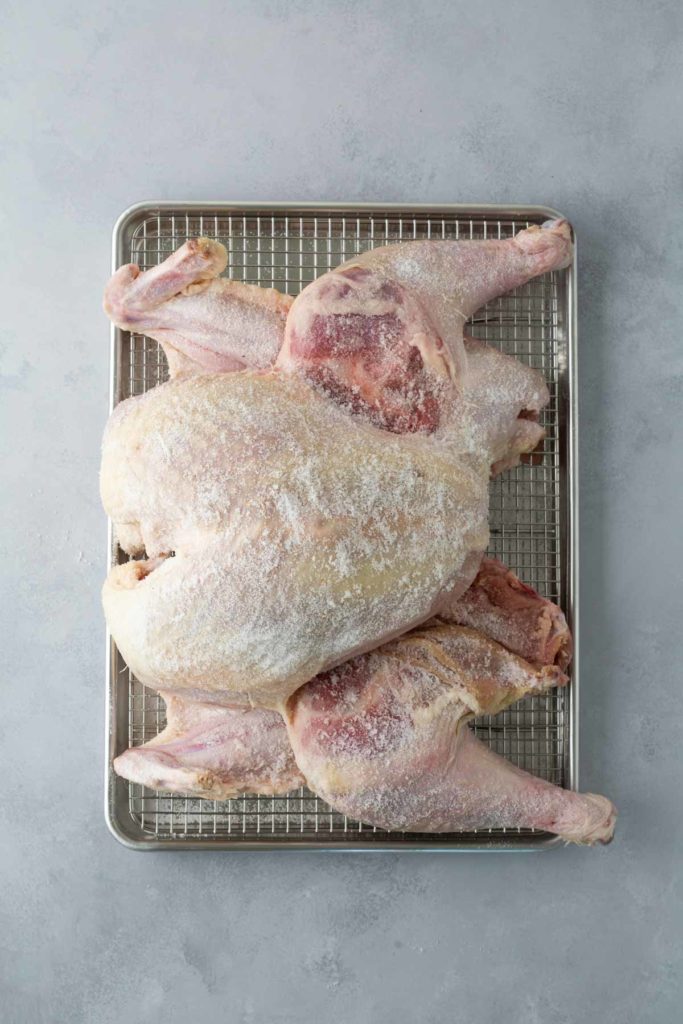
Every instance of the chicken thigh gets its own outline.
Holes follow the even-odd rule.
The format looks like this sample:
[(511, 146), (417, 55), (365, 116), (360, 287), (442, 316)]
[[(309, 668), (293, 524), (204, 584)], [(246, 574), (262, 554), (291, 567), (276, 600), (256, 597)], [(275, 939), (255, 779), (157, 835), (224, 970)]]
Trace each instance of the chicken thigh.
[[(298, 687), (324, 670), (377, 646), (430, 618), (464, 592), (475, 575), (487, 542), (488, 480), (492, 467), (512, 463), (543, 434), (535, 419), (549, 396), (538, 372), (462, 336), (465, 316), (483, 300), (570, 259), (570, 231), (565, 222), (551, 222), (500, 242), (422, 242), (375, 250), (310, 284), (292, 305), (276, 367), (235, 373), (181, 374), (145, 395), (122, 402), (113, 413), (105, 435), (101, 480), (103, 498), (124, 551), (149, 557), (113, 568), (103, 591), (109, 626), (126, 660), (143, 683), (193, 699), (279, 708)], [(202, 244), (189, 257), (199, 288), (177, 273), (178, 256), (151, 272), (151, 285), (129, 268), (107, 291), (121, 323), (132, 324), (141, 305), (162, 340), (213, 370), (218, 349), (225, 369), (246, 364), (244, 338), (230, 329), (214, 344), (212, 331), (195, 347), (165, 319), (164, 306), (192, 302), (195, 317), (217, 267), (215, 250)], [(117, 306), (110, 297), (117, 289), (125, 295)]]

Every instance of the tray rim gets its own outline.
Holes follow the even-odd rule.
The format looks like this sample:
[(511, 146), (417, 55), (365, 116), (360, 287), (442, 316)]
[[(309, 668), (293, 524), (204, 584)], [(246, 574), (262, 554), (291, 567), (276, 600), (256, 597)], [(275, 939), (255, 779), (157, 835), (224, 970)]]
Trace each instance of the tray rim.
[[(423, 838), (392, 840), (329, 842), (296, 838), (252, 840), (169, 838), (144, 838), (125, 826), (118, 813), (115, 792), (117, 777), (111, 767), (117, 744), (114, 666), (117, 649), (108, 628), (106, 634), (105, 770), (104, 817), (108, 830), (123, 846), (136, 851), (182, 850), (263, 851), (309, 851), (339, 853), (393, 852), (445, 854), (454, 853), (522, 853), (546, 851), (565, 846), (561, 837), (539, 832), (537, 838), (516, 843), (502, 839), (468, 843), (428, 841)], [(261, 212), (275, 215), (361, 213), (413, 214), (508, 218), (513, 220), (535, 218), (572, 220), (553, 207), (541, 204), (455, 203), (426, 203), (346, 201), (169, 200), (141, 200), (124, 209), (113, 224), (111, 271), (115, 272), (125, 259), (124, 240), (133, 222), (142, 215), (181, 214), (194, 211), (222, 215)], [(568, 708), (567, 790), (577, 791), (579, 780), (579, 549), (577, 303), (577, 240), (573, 224), (574, 256), (567, 270), (567, 357), (566, 390), (562, 397), (566, 419), (566, 539), (567, 563), (565, 575), (566, 614), (573, 636), (574, 650)], [(115, 408), (117, 373), (123, 332), (112, 324), (110, 328), (110, 370), (109, 413)], [(112, 522), (108, 519), (107, 542), (107, 572), (112, 567), (115, 547)]]

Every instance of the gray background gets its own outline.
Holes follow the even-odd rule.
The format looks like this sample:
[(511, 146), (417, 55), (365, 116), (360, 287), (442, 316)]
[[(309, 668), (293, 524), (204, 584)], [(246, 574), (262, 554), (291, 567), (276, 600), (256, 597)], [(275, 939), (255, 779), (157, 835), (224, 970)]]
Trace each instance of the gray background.
[[(681, 113), (683, 21), (679, 2), (372, 2), (152, 3), (23, 0), (3, 5), (2, 136), (2, 273), (3, 572), (2, 829), (2, 1020), (9, 1022), (314, 1022), (524, 1022), (528, 1024), (674, 1022), (680, 1015), (681, 903), (680, 507), (681, 427)], [(122, 208), (141, 198), (318, 199), (526, 202), (555, 205), (573, 220), (580, 242), (582, 606), (582, 787), (611, 795), (622, 815), (611, 847), (533, 855), (135, 854), (118, 845), (105, 829), (101, 808), (104, 693), (103, 625), (98, 595), (105, 559), (105, 523), (97, 495), (98, 448), (107, 407), (108, 333), (99, 298), (109, 271), (110, 226)]]

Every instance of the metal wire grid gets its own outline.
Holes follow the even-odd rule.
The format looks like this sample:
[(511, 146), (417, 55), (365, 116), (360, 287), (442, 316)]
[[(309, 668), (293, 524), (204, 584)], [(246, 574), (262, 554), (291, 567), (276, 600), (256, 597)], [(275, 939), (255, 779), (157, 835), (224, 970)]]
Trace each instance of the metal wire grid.
[[(544, 413), (545, 439), (542, 453), (534, 466), (521, 466), (498, 477), (490, 488), (491, 551), (546, 597), (556, 601), (561, 598), (559, 405), (558, 401), (559, 374), (566, 364), (566, 313), (561, 291), (562, 274), (552, 273), (489, 303), (468, 325), (469, 332), (542, 371), (552, 396)], [(235, 279), (296, 294), (312, 279), (367, 248), (408, 239), (451, 238), (507, 238), (531, 222), (480, 218), (383, 216), (366, 213), (358, 216), (194, 215), (146, 216), (132, 234), (129, 259), (144, 269), (157, 265), (189, 237), (206, 236), (219, 239), (229, 251), (228, 274)], [(400, 841), (405, 837), (351, 821), (304, 788), (281, 798), (248, 796), (226, 801), (198, 800), (162, 794), (127, 782), (128, 810), (135, 825), (148, 838), (226, 840), (313, 839), (319, 843)], [(564, 785), (567, 767), (569, 717), (565, 691), (530, 697), (500, 714), (478, 718), (474, 726), (477, 735), (513, 763), (556, 784)], [(167, 379), (167, 362), (158, 344), (139, 334), (123, 336), (117, 399), (141, 394)], [(118, 653), (117, 658), (117, 697), (127, 701), (128, 746), (140, 745), (155, 736), (165, 725), (164, 701), (137, 681)], [(462, 845), (509, 840), (511, 831), (520, 838), (532, 835), (530, 830), (495, 829), (423, 837), (429, 845)]]

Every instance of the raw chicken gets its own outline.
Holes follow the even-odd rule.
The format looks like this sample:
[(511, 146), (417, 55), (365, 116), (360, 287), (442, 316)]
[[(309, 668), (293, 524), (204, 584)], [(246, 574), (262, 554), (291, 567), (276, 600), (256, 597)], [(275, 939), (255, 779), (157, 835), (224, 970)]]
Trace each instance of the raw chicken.
[[(494, 713), (523, 696), (567, 681), (558, 664), (566, 666), (571, 638), (560, 609), (524, 585), (501, 564), (486, 558), (474, 584), (448, 612), (451, 619), (465, 614), (480, 630), (435, 622), (372, 653), (357, 658), (307, 684), (289, 700), (285, 714), (291, 744), (303, 775), (294, 766), (283, 721), (274, 712), (188, 704), (169, 697), (169, 727), (154, 740), (115, 759), (115, 771), (131, 781), (188, 795), (221, 798), (251, 791), (280, 795), (305, 781), (336, 809), (361, 820), (394, 830), (440, 831), (507, 826), (535, 827), (558, 833), (568, 841), (588, 843), (610, 839), (614, 825), (614, 808), (605, 798), (565, 792), (516, 768), (478, 743), (464, 723), (473, 714)], [(535, 666), (517, 655), (531, 650), (538, 655)], [(490, 639), (504, 636), (509, 650)]]
[[(567, 225), (555, 223), (503, 243), (413, 243), (366, 254), (309, 286), (295, 303), (284, 330), (289, 298), (215, 279), (226, 263), (221, 247), (202, 239), (188, 244), (159, 268), (141, 275), (134, 266), (118, 271), (107, 290), (107, 309), (119, 325), (155, 336), (164, 345), (175, 381), (115, 415), (105, 446), (102, 487), (124, 549), (152, 557), (116, 569), (104, 598), (122, 651), (144, 682), (161, 682), (169, 724), (156, 740), (120, 755), (114, 766), (125, 777), (155, 788), (219, 799), (251, 791), (276, 795), (306, 782), (339, 811), (394, 830), (437, 831), (506, 826), (542, 827), (575, 842), (609, 841), (615, 810), (605, 798), (567, 793), (515, 768), (480, 745), (464, 724), (471, 715), (497, 711), (526, 694), (564, 683), (572, 644), (561, 612), (492, 560), (484, 560), (474, 585), (462, 596), (485, 544), (485, 480), (532, 449), (543, 434), (535, 418), (548, 396), (537, 376), (462, 332), (465, 318), (487, 298), (567, 261), (570, 249)], [(276, 371), (178, 381), (180, 375), (271, 366), (278, 352)], [(440, 617), (368, 654), (359, 653), (432, 613)], [(304, 679), (353, 653), (351, 660), (295, 690)], [(282, 708), (285, 718), (264, 707), (230, 707), (236, 699)]]
[[(149, 557), (113, 568), (102, 595), (110, 629), (129, 665), (143, 683), (196, 700), (279, 708), (298, 687), (324, 670), (377, 646), (432, 617), (463, 593), (475, 575), (487, 543), (488, 481), (491, 468), (512, 464), (543, 435), (535, 419), (549, 396), (540, 374), (479, 343), (462, 341), (466, 314), (492, 296), (570, 260), (571, 244), (567, 222), (551, 222), (503, 242), (422, 242), (374, 250), (309, 285), (292, 306), (277, 367), (266, 371), (186, 376), (199, 363), (211, 369), (247, 363), (246, 338), (230, 326), (214, 342), (215, 298), (220, 294), (221, 323), (231, 323), (232, 291), (207, 282), (221, 266), (214, 243), (201, 242), (187, 254), (139, 276), (130, 268), (108, 288), (108, 303), (118, 322), (154, 332), (167, 347), (185, 353), (184, 375), (116, 407), (104, 436), (102, 496), (124, 551)], [(207, 329), (200, 348), (172, 323), (180, 310), (196, 326), (208, 294)], [(284, 300), (249, 301), (270, 339), (263, 349), (273, 353), (277, 331), (269, 312)]]

